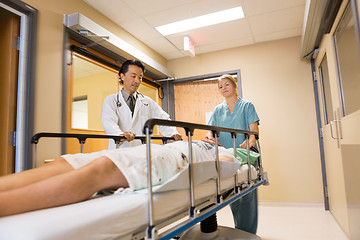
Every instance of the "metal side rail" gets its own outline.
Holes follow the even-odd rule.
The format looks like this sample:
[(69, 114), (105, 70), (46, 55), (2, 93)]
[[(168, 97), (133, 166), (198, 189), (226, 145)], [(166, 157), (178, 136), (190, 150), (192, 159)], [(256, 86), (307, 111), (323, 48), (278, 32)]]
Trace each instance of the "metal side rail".
[[(39, 142), (40, 138), (74, 138), (78, 139), (80, 146), (80, 152), (84, 154), (84, 145), (87, 139), (113, 139), (117, 145), (118, 146), (122, 139), (127, 139), (123, 136), (111, 135), (91, 134), (87, 134), (65, 133), (43, 132), (42, 132), (35, 134), (31, 139), (31, 144), (33, 144), (33, 167), (35, 167), (36, 161), (36, 147)], [(152, 139), (155, 140), (162, 140), (163, 144), (173, 140), (175, 139), (171, 137), (154, 137), (153, 135)], [(140, 141), (144, 144), (146, 140), (146, 136), (135, 136), (135, 139), (142, 140)]]

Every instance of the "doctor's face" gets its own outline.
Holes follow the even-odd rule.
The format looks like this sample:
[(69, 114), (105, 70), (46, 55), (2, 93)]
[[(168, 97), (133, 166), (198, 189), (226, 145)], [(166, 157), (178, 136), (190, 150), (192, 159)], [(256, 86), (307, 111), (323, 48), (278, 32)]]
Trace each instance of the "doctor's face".
[(141, 68), (135, 65), (129, 65), (128, 67), (128, 71), (124, 74), (121, 73), (120, 76), (123, 81), (123, 88), (127, 93), (132, 94), (136, 92), (142, 81), (143, 76), (143, 72)]
[(229, 97), (234, 96), (232, 95), (237, 95), (235, 87), (231, 80), (230, 80), (226, 78), (222, 78), (219, 82), (218, 85), (220, 92), (222, 95), (222, 96), (226, 98)]

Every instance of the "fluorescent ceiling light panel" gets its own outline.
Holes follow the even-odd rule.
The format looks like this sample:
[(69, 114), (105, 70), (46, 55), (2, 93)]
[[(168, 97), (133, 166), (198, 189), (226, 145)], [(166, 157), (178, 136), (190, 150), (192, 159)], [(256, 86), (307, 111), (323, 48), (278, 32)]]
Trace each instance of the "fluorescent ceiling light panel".
[(203, 27), (217, 24), (230, 21), (239, 19), (244, 18), (244, 13), (242, 7), (238, 7), (230, 9), (208, 14), (201, 16), (188, 19), (168, 24), (156, 27), (154, 28), (157, 30), (164, 36), (193, 29), (195, 29)]

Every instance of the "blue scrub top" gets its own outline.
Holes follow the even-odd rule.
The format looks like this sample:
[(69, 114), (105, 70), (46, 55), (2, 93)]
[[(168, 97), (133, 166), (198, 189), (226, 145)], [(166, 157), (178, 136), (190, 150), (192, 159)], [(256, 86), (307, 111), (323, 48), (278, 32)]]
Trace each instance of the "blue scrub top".
[[(249, 130), (249, 125), (260, 120), (256, 112), (254, 105), (250, 101), (239, 98), (236, 104), (232, 113), (231, 114), (229, 110), (226, 101), (216, 106), (212, 115), (207, 125), (237, 129), (244, 130)], [(221, 132), (219, 139), (221, 144), (226, 148), (233, 148), (233, 140), (230, 133), (225, 132)], [(236, 143), (238, 147), (242, 143), (243, 143), (245, 139), (244, 134), (237, 134)]]

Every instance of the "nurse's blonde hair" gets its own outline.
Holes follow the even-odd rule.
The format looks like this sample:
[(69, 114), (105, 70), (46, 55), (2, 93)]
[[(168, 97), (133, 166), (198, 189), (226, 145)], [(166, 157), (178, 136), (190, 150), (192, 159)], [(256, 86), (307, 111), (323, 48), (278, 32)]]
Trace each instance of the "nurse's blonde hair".
[(238, 91), (238, 87), (237, 82), (235, 78), (228, 74), (226, 74), (221, 76), (218, 78), (218, 82), (219, 84), (222, 79), (226, 79), (230, 80), (231, 84), (232, 84), (236, 91), (236, 96), (239, 96)]

